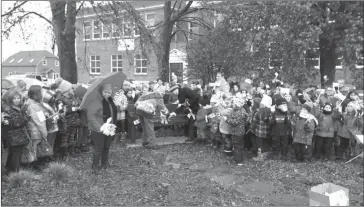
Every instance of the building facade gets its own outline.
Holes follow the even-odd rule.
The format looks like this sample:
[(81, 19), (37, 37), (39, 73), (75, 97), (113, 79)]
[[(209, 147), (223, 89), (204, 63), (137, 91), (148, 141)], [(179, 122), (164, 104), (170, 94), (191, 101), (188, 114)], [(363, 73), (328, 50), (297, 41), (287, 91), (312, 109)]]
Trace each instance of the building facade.
[[(78, 32), (76, 39), (76, 60), (78, 68), (78, 78), (79, 82), (86, 82), (91, 79), (112, 72), (122, 71), (126, 74), (128, 78), (138, 81), (153, 81), (159, 78), (157, 56), (150, 47), (147, 51), (148, 55), (143, 55), (140, 43), (140, 35), (135, 24), (125, 11), (119, 18), (108, 14), (112, 11), (100, 11), (98, 14), (93, 8), (84, 8), (78, 15), (76, 21), (76, 25)], [(177, 76), (181, 75), (181, 81), (187, 78), (182, 75), (186, 74), (187, 67), (186, 56), (186, 50), (187, 38), (193, 38), (189, 35), (186, 36), (182, 33), (177, 33), (172, 40), (170, 51), (170, 75), (173, 71)], [(140, 13), (140, 18), (148, 28), (154, 29), (152, 27), (164, 20), (164, 1), (137, 1), (133, 3), (134, 9)], [(180, 26), (187, 31), (193, 31), (198, 33), (198, 28), (192, 23), (187, 23)], [(155, 41), (159, 34), (153, 34), (153, 38)]]
[(58, 57), (49, 52), (45, 50), (39, 51), (22, 51), (15, 54), (6, 59), (3, 63), (2, 61), (1, 74), (3, 78), (10, 75), (23, 74), (34, 74), (42, 76), (42, 78), (47, 79), (52, 82), (54, 80), (60, 77), (60, 72), (59, 61)]

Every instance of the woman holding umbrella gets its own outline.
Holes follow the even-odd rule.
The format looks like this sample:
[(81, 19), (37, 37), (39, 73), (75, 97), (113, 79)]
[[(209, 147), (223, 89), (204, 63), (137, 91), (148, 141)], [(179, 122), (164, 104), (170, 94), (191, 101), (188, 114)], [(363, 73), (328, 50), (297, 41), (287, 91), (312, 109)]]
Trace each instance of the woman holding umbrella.
[[(101, 132), (101, 128), (105, 122), (106, 123), (109, 118), (111, 118), (111, 123), (116, 125), (117, 115), (117, 108), (113, 101), (111, 96), (113, 92), (113, 88), (111, 84), (105, 83), (99, 87), (99, 100), (94, 100), (88, 108), (87, 111), (88, 126), (91, 131), (91, 138), (93, 142), (94, 151), (93, 154), (92, 165), (93, 173), (97, 174), (100, 169), (106, 169), (109, 165), (108, 158), (109, 160), (109, 151), (113, 138), (113, 136), (106, 135)], [(100, 160), (101, 158), (101, 166), (99, 166)]]

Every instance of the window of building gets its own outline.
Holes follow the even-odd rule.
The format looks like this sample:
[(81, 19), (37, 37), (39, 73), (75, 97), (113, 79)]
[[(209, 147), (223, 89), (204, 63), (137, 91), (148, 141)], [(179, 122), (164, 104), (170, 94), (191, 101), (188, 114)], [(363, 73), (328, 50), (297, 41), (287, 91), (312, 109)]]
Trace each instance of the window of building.
[(42, 63), (43, 65), (47, 65), (47, 60), (43, 60)]
[(180, 63), (170, 63), (169, 66), (170, 64), (170, 69), (169, 76), (170, 80), (172, 80), (172, 76), (171, 76), (173, 72), (178, 78), (178, 82), (181, 82), (183, 78), (184, 74), (183, 75), (184, 71), (183, 68), (183, 64), (182, 62)]
[(55, 66), (59, 66), (59, 61), (57, 60), (55, 60)]
[(343, 62), (343, 54), (341, 50), (342, 49), (338, 49), (337, 54), (337, 58), (335, 62), (335, 69), (342, 69), (343, 67), (342, 68)]
[(16, 62), (18, 62), (18, 63), (22, 62), (23, 58), (22, 58)]
[(152, 28), (155, 24), (155, 13), (147, 13), (146, 15), (145, 13), (146, 24), (147, 28)]
[(121, 72), (122, 70), (122, 55), (112, 55), (111, 58), (111, 62), (112, 66), (111, 68), (111, 72)]
[(32, 59), (28, 62), (32, 63), (34, 60), (35, 59)]
[(100, 74), (100, 56), (98, 55), (93, 55), (95, 56), (91, 56), (90, 59), (90, 73), (93, 74)]
[(141, 54), (135, 54), (134, 58), (135, 70), (135, 74), (138, 75), (146, 75), (147, 73), (147, 61), (146, 57), (145, 57)]
[(93, 23), (93, 39), (100, 39), (101, 35), (101, 22), (98, 20), (94, 20)]
[(91, 31), (92, 33), (91, 29), (92, 30), (90, 21), (85, 21), (83, 27), (84, 40), (90, 40), (91, 38)]
[(133, 34), (133, 26), (130, 20), (126, 19), (124, 19), (123, 24), (123, 32), (122, 36), (125, 37), (131, 37)]
[(192, 40), (193, 36), (197, 34), (198, 36), (199, 32), (199, 27), (197, 23), (189, 22), (188, 25), (188, 40)]
[(272, 42), (273, 43), (269, 43), (269, 51), (270, 55), (269, 60), (269, 67), (270, 69), (275, 68), (281, 68), (283, 64), (283, 60), (282, 53), (283, 55), (282, 47), (279, 46), (279, 44)]
[(53, 79), (58, 79), (60, 77), (59, 73), (53, 73)]
[(112, 31), (112, 25), (110, 20), (106, 20), (103, 22), (102, 29), (103, 33), (102, 34), (104, 35), (101, 37), (105, 39), (110, 38), (110, 34)]
[(364, 51), (362, 48), (362, 50), (358, 52), (357, 56), (356, 67), (359, 68), (364, 68)]
[(12, 75), (12, 72), (9, 72), (8, 74), (9, 76)]
[(15, 59), (14, 58), (10, 60), (9, 63), (12, 63)]
[(319, 48), (313, 48), (315, 49), (307, 50), (306, 53), (306, 60), (305, 58), (306, 63), (306, 67), (314, 67), (315, 69), (319, 69), (320, 67), (320, 53)]
[(122, 32), (119, 32), (123, 30), (121, 30), (122, 26), (122, 23), (120, 19), (119, 18), (115, 18), (114, 20), (113, 18), (112, 25), (112, 36), (113, 38), (117, 38), (120, 37), (120, 33)]

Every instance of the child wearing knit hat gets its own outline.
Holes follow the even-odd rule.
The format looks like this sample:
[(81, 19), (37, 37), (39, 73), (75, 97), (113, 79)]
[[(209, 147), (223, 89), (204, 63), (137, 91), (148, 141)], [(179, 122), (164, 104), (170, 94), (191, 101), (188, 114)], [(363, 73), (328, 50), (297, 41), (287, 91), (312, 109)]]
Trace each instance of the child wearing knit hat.
[(332, 149), (334, 142), (334, 137), (336, 136), (337, 130), (337, 126), (335, 123), (335, 118), (336, 120), (335, 114), (337, 113), (333, 113), (333, 107), (330, 102), (326, 102), (323, 107), (323, 111), (319, 114), (317, 118), (318, 120), (318, 125), (315, 131), (315, 153), (314, 157), (319, 160), (323, 154), (325, 156), (327, 160), (333, 160)]
[(311, 157), (311, 148), (314, 131), (317, 122), (311, 113), (310, 115), (311, 109), (307, 104), (303, 104), (300, 112), (297, 118), (296, 123), (294, 129), (293, 143), (295, 156), (296, 160), (301, 162), (306, 161), (310, 161)]
[(349, 158), (350, 154), (354, 154), (353, 153), (350, 149), (351, 148), (355, 148), (356, 142), (356, 140), (352, 138), (351, 134), (349, 130), (350, 129), (358, 129), (362, 128), (362, 125), (359, 118), (355, 115), (357, 115), (357, 111), (354, 103), (353, 102), (349, 102), (346, 107), (344, 112), (341, 114), (339, 119), (337, 122), (338, 130), (337, 134), (340, 140), (339, 151), (338, 159), (345, 159)]
[(279, 98), (276, 102), (276, 110), (272, 113), (270, 119), (269, 117), (269, 122), (271, 130), (272, 140), (273, 159), (276, 159), (281, 154), (283, 160), (287, 160), (288, 151), (289, 137), (291, 134), (292, 130), (290, 114), (288, 110), (287, 101), (283, 98)]

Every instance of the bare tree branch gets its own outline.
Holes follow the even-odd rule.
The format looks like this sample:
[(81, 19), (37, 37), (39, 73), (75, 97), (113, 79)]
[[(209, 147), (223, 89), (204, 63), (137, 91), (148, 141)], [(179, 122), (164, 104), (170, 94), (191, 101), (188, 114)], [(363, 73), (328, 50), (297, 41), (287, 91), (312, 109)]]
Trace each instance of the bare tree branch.
[(1, 17), (7, 16), (10, 15), (16, 10), (22, 6), (29, 1), (25, 1), (23, 2), (18, 5), (16, 5), (18, 1), (17, 0), (14, 4), (14, 7), (9, 11), (4, 14), (1, 15)]

